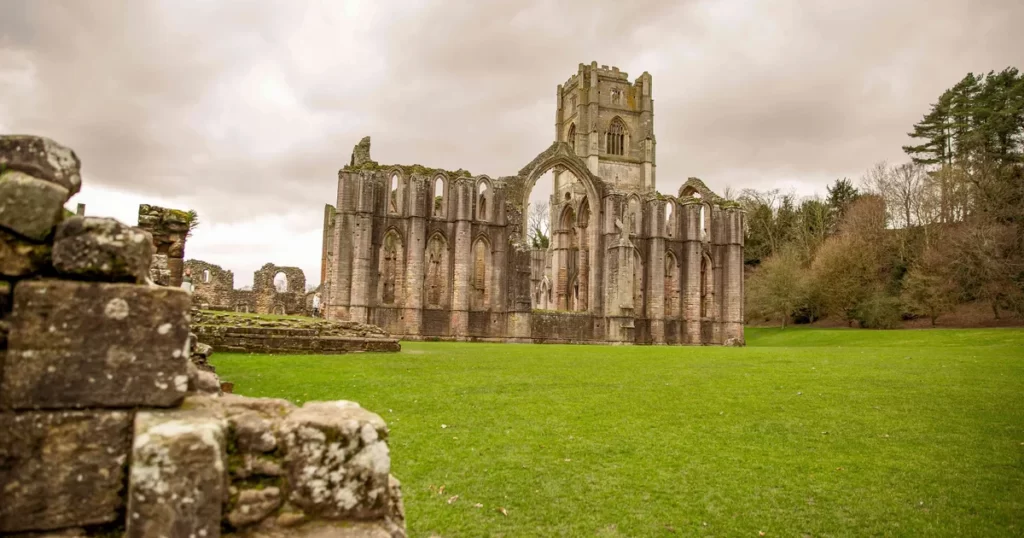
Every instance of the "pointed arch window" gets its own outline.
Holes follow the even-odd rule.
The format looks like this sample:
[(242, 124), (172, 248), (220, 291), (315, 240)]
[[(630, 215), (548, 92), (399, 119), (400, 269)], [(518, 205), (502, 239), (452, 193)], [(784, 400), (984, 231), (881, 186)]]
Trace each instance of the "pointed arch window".
[(626, 129), (620, 118), (614, 118), (611, 123), (608, 131), (606, 135), (606, 150), (608, 154), (615, 155), (624, 155), (625, 137)]
[(571, 147), (574, 154), (577, 153), (577, 131), (574, 123), (570, 125), (567, 137), (567, 141)]

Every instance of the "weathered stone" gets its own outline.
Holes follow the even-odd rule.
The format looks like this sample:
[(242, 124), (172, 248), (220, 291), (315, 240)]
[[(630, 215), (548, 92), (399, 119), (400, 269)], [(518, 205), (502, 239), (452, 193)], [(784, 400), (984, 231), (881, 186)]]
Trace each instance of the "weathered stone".
[(200, 412), (181, 411), (141, 412), (136, 417), (129, 486), (126, 538), (165, 537), (169, 538), (216, 537), (220, 535), (222, 505), (226, 497), (226, 425), (223, 420)]
[(209, 357), (213, 353), (213, 349), (210, 345), (199, 342), (197, 342), (192, 352), (193, 355), (197, 355), (205, 359)]
[(405, 533), (397, 534), (390, 532), (384, 524), (376, 522), (341, 522), (311, 521), (303, 524), (288, 526), (263, 526), (251, 528), (246, 534), (246, 538), (404, 538)]
[(285, 467), (292, 490), (289, 500), (308, 514), (331, 519), (347, 518), (370, 519), (382, 517), (388, 513), (390, 457), (386, 442), (387, 430), (385, 423), (379, 416), (360, 407), (354, 402), (339, 401), (335, 402), (311, 402), (291, 412), (283, 421), (281, 427), (286, 449)]
[(741, 347), (745, 346), (745, 341), (741, 338), (732, 337), (725, 340), (724, 346), (729, 347)]
[(132, 417), (128, 411), (75, 411), (0, 413), (0, 533), (33, 530), (47, 530), (65, 527), (99, 524), (114, 521), (123, 505), (124, 465), (131, 445)]
[(44, 272), (51, 264), (51, 245), (30, 242), (0, 229), (0, 277), (23, 277)]
[(33, 177), (18, 171), (0, 172), (0, 226), (34, 241), (41, 241), (48, 237), (63, 215), (63, 204), (67, 201), (69, 194), (67, 189), (54, 183)]
[(243, 479), (255, 476), (270, 477), (277, 477), (282, 476), (284, 472), (281, 466), (276, 461), (250, 453), (243, 453), (239, 464), (233, 466), (231, 472), (234, 477)]
[(221, 394), (220, 381), (217, 375), (213, 373), (199, 369), (195, 364), (190, 361), (187, 365), (188, 387), (188, 392), (196, 392), (204, 394)]
[(277, 447), (277, 441), (274, 434), (273, 425), (270, 421), (262, 417), (256, 411), (247, 411), (230, 416), (230, 421), (239, 452), (256, 453), (265, 453), (274, 451)]
[(227, 516), (228, 522), (236, 529), (257, 523), (270, 515), (281, 505), (282, 499), (280, 490), (275, 487), (268, 487), (263, 489), (246, 489), (239, 492), (238, 498), (233, 509)]
[(81, 186), (80, 161), (75, 152), (48, 138), (35, 136), (19, 135), (0, 136), (0, 172), (11, 170), (19, 171), (56, 184), (66, 189), (70, 196), (79, 192)]
[(118, 281), (144, 282), (149, 273), (154, 248), (150, 234), (140, 229), (130, 227), (111, 218), (85, 217), (75, 216), (64, 221), (58, 226), (53, 247), (53, 265), (59, 273), (76, 278), (95, 279)]
[(35, 408), (173, 406), (181, 402), (188, 388), (186, 345), (188, 336), (188, 295), (184, 290), (151, 286), (48, 280), (22, 281), (15, 287), (8, 355), (0, 392), (0, 406), (18, 409)]
[(167, 286), (170, 284), (171, 275), (168, 263), (168, 256), (165, 254), (153, 254), (151, 265), (149, 272), (149, 277), (151, 281), (158, 285)]
[(4, 281), (0, 281), (0, 318), (4, 317), (10, 311), (11, 305), (11, 297), (12, 285), (8, 282)]
[(396, 529), (401, 529), (404, 534), (405, 524), (405, 513), (401, 490), (401, 484), (399, 480), (392, 475), (389, 475), (388, 480), (389, 498), (388, 513), (386, 519), (388, 523)]

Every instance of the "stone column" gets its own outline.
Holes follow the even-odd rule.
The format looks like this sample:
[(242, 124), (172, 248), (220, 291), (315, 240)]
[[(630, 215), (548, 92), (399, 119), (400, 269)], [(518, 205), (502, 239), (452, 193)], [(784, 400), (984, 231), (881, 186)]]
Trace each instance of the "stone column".
[(331, 281), (329, 300), (325, 313), (328, 319), (349, 320), (350, 312), (352, 284), (352, 255), (354, 251), (354, 245), (352, 231), (355, 227), (355, 212), (357, 196), (358, 176), (348, 172), (339, 172), (337, 208), (335, 219), (334, 234), (332, 238), (333, 268), (331, 272)]
[[(405, 335), (419, 335), (422, 331), (422, 318), (425, 252), (426, 244), (426, 229), (427, 219), (423, 212), (424, 206), (428, 206), (432, 214), (433, 202), (433, 191), (428, 180), (426, 192), (429, 196), (430, 204), (415, 203), (410, 207), (409, 232), (404, 245), (406, 250), (405, 287), (405, 296), (403, 312), (403, 324)], [(413, 192), (412, 201), (420, 200), (418, 189), (413, 189), (413, 185), (421, 185), (416, 182), (410, 181), (410, 187)]]
[(680, 206), (680, 217), (683, 223), (682, 235), (683, 241), (683, 253), (681, 281), (681, 291), (683, 322), (683, 330), (682, 341), (686, 344), (701, 344), (701, 317), (700, 312), (701, 294), (700, 290), (702, 251), (700, 224), (700, 203), (685, 203)]
[(475, 192), (472, 181), (456, 181), (458, 196), (457, 196), (454, 250), (453, 292), (451, 307), (451, 334), (458, 339), (465, 339), (468, 335), (469, 287), (471, 276), (472, 259), (471, 252), (471, 235), (472, 202)]
[(727, 242), (725, 248), (724, 291), (723, 326), (722, 337), (723, 341), (733, 338), (743, 341), (744, 336), (743, 318), (744, 290), (743, 267), (744, 263), (743, 254), (743, 212), (738, 209), (729, 209), (721, 212), (726, 223), (725, 238)]
[(665, 302), (664, 292), (665, 288), (665, 223), (664, 202), (655, 200), (647, 204), (648, 214), (652, 217), (649, 219), (648, 268), (647, 293), (647, 317), (649, 322), (652, 344), (665, 344), (664, 306)]
[(356, 184), (357, 188), (356, 212), (353, 217), (354, 229), (350, 230), (353, 237), (351, 303), (349, 320), (364, 323), (368, 323), (368, 312), (371, 297), (370, 288), (374, 280), (371, 273), (372, 259), (374, 255), (372, 241), (372, 215), (374, 208), (373, 191), (373, 179), (360, 177)]

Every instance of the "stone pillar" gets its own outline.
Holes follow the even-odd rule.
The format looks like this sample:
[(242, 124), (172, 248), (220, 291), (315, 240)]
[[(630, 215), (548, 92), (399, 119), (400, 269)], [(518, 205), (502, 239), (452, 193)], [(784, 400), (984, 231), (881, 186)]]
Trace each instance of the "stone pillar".
[(648, 260), (647, 301), (647, 317), (649, 322), (652, 344), (665, 344), (665, 331), (664, 310), (665, 300), (664, 294), (665, 286), (665, 214), (664, 206), (666, 202), (654, 200), (647, 204), (647, 211), (650, 216), (648, 233), (649, 237)]
[(422, 198), (422, 183), (415, 181), (410, 181), (411, 200), (420, 202), (411, 204), (408, 232), (408, 236), (405, 241), (406, 254), (404, 307), (402, 317), (403, 332), (408, 335), (421, 335), (424, 279), (424, 263), (426, 244), (426, 232), (427, 216), (423, 214), (425, 207), (429, 207), (432, 214), (433, 208), (433, 197), (432, 180), (428, 180), (426, 187), (427, 199), (432, 201), (428, 204)]
[(456, 208), (454, 252), (454, 262), (453, 291), (451, 307), (451, 334), (457, 339), (463, 339), (468, 336), (469, 288), (471, 276), (472, 259), (471, 252), (471, 231), (470, 220), (472, 216), (472, 201), (475, 194), (472, 181), (462, 180), (455, 182), (458, 194)]
[(371, 271), (372, 261), (374, 254), (372, 240), (372, 219), (374, 208), (374, 195), (373, 180), (369, 178), (360, 177), (357, 183), (357, 191), (356, 210), (353, 218), (354, 228), (351, 232), (353, 238), (351, 302), (349, 319), (356, 322), (367, 323), (371, 296), (370, 289), (374, 281)]
[(725, 249), (724, 291), (723, 326), (722, 334), (723, 342), (733, 338), (744, 342), (744, 288), (743, 267), (744, 263), (743, 246), (743, 212), (739, 209), (729, 209), (721, 212), (726, 223), (725, 238), (727, 242)]
[(184, 266), (185, 243), (189, 229), (189, 217), (187, 212), (181, 210), (171, 209), (140, 203), (138, 215), (138, 227), (151, 233), (156, 251), (153, 259), (151, 273), (151, 279), (157, 284), (177, 287), (181, 285)]
[(701, 293), (700, 289), (702, 252), (700, 221), (700, 203), (685, 203), (678, 206), (682, 223), (683, 253), (681, 277), (681, 292), (683, 327), (682, 341), (686, 344), (701, 344), (701, 317), (700, 313)]
[(354, 221), (358, 187), (358, 176), (348, 172), (339, 172), (337, 209), (333, 239), (333, 263), (331, 291), (325, 314), (328, 319), (349, 320), (351, 301), (354, 242), (352, 232), (355, 227)]

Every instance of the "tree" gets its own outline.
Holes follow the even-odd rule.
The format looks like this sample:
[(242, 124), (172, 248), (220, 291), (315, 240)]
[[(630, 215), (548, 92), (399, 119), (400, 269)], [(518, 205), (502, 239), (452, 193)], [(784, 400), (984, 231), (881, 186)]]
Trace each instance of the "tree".
[(949, 277), (946, 257), (947, 253), (935, 246), (926, 248), (919, 259), (910, 269), (903, 282), (902, 299), (913, 314), (929, 317), (932, 327), (936, 325), (937, 318), (953, 309), (956, 301), (956, 292), (955, 285)]
[(805, 283), (805, 274), (800, 253), (794, 247), (787, 247), (765, 260), (750, 278), (747, 294), (749, 307), (754, 314), (766, 317), (777, 317), (781, 320), (784, 329), (796, 310), (804, 306), (806, 294)]
[(854, 186), (851, 180), (847, 178), (842, 178), (835, 181), (831, 186), (827, 187), (827, 194), (826, 203), (829, 207), (831, 212), (831, 223), (833, 227), (829, 232), (832, 233), (836, 232), (834, 226), (843, 219), (848, 208), (859, 197), (860, 193)]
[(528, 237), (532, 248), (539, 249), (547, 249), (550, 243), (550, 239), (548, 235), (549, 227), (549, 215), (548, 204), (544, 202), (533, 204), (532, 202), (529, 206), (528, 223)]

